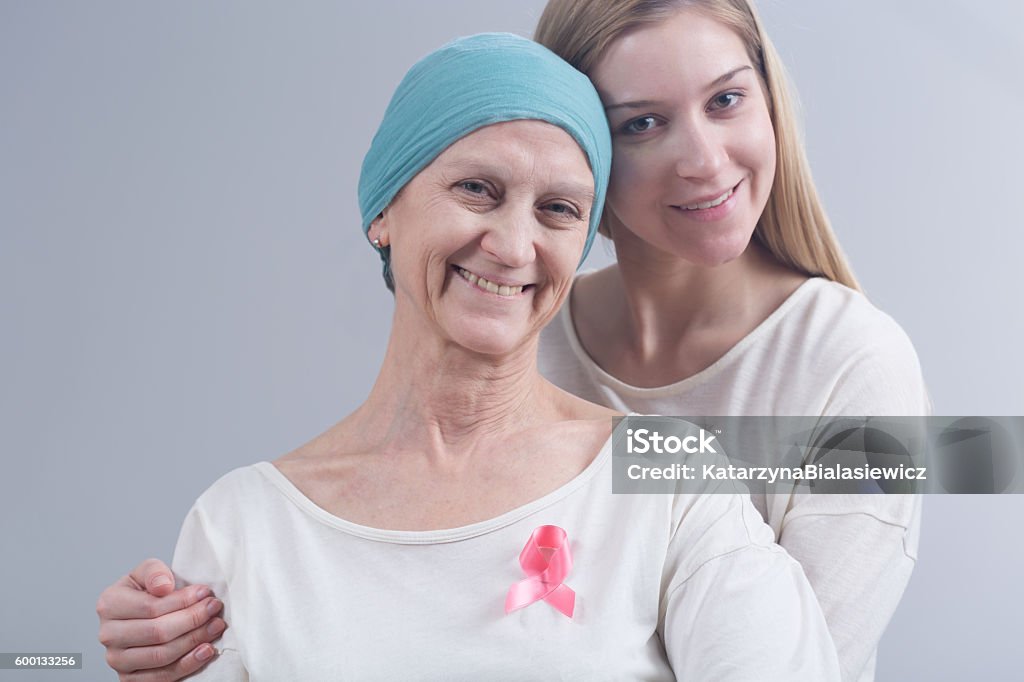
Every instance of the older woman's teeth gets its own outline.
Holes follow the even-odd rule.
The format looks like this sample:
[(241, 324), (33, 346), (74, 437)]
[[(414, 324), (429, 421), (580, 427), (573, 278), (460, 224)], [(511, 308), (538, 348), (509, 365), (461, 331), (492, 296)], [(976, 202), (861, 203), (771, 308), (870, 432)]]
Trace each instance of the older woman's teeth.
[(735, 188), (732, 188), (719, 197), (710, 201), (683, 206), (684, 210), (700, 210), (710, 208), (719, 205), (728, 199), (733, 193)]
[(508, 297), (515, 296), (522, 292), (524, 286), (509, 286), (496, 284), (474, 274), (462, 268), (458, 268), (457, 271), (461, 276), (472, 284), (481, 289), (501, 296)]

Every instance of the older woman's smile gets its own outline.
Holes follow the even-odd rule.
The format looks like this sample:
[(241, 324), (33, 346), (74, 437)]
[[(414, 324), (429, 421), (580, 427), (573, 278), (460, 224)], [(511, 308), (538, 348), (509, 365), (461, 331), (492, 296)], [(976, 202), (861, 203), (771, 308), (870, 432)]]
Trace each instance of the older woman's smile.
[(585, 153), (569, 133), (551, 123), (535, 120), (514, 120), (483, 126), (453, 143), (407, 183), (372, 228), (388, 235), (396, 298), (394, 336), (416, 340), (420, 350), (433, 337), (442, 347), (510, 360), (512, 354), (523, 352), (557, 312), (569, 290), (591, 227), (594, 177)]
[(533, 287), (533, 284), (518, 284), (502, 280), (492, 276), (484, 277), (460, 266), (452, 265), (453, 270), (464, 280), (478, 289), (489, 293), (508, 298), (516, 296)]

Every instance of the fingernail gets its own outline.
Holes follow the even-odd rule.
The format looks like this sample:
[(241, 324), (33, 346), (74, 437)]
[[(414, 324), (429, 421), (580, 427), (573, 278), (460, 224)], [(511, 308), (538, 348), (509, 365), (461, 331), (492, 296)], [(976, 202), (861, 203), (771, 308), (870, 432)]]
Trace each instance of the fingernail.
[(160, 575), (153, 580), (151, 584), (153, 588), (155, 588), (173, 584), (173, 582), (168, 576), (164, 575)]
[(209, 659), (213, 656), (214, 652), (213, 646), (206, 644), (200, 646), (196, 652), (195, 657), (198, 661), (205, 661)]
[(202, 586), (196, 591), (196, 595), (195, 597), (197, 601), (204, 599), (209, 596), (210, 596), (211, 592), (208, 587)]
[(213, 616), (219, 612), (223, 606), (223, 604), (219, 599), (214, 599), (207, 603), (206, 609), (209, 615)]
[(219, 619), (208, 624), (207, 631), (208, 635), (215, 636), (221, 633), (225, 628), (225, 622)]

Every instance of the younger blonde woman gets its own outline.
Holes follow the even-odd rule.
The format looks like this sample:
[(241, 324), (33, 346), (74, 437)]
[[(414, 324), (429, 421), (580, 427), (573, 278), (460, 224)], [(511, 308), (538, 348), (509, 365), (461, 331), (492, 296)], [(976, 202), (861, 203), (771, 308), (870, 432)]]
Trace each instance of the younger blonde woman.
[[(692, 415), (921, 415), (930, 410), (917, 357), (903, 330), (863, 296), (829, 225), (809, 171), (782, 66), (752, 6), (745, 0), (550, 0), (534, 37), (592, 78), (605, 106), (613, 138), (613, 167), (601, 231), (615, 243), (616, 265), (578, 277), (569, 301), (543, 335), (542, 370), (554, 383), (579, 396), (626, 412)], [(873, 680), (877, 644), (905, 588), (916, 559), (920, 500), (909, 496), (761, 495), (752, 498), (781, 545), (800, 561), (820, 601), (838, 651), (844, 680)]]

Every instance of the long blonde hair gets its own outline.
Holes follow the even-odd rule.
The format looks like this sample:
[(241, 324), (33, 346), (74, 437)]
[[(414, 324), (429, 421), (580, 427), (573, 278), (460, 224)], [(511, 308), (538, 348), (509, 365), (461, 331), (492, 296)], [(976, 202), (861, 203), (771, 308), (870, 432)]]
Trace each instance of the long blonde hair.
[(741, 39), (765, 89), (776, 140), (776, 170), (768, 201), (754, 232), (754, 237), (781, 263), (803, 274), (825, 277), (854, 289), (860, 288), (834, 234), (814, 184), (804, 150), (797, 114), (785, 69), (777, 52), (765, 33), (754, 8), (747, 0), (549, 0), (537, 26), (534, 38), (587, 75), (611, 43), (630, 28), (662, 21), (684, 7), (693, 7), (732, 29)]

